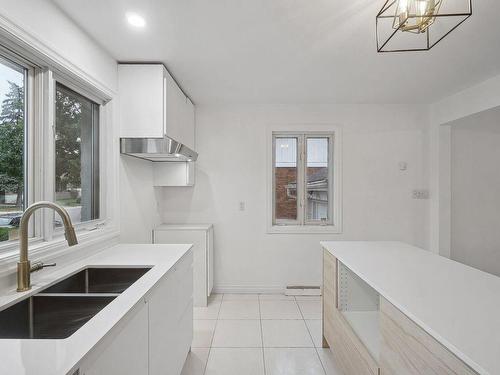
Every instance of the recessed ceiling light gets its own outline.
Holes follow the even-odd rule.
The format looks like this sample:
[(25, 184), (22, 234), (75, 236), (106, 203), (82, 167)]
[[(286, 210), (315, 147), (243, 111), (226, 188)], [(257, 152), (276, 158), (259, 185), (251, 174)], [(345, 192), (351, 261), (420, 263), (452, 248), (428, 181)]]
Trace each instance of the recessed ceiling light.
[(126, 15), (127, 20), (130, 25), (138, 28), (142, 28), (145, 27), (146, 23), (145, 19), (143, 17), (136, 13), (132, 12), (128, 12)]

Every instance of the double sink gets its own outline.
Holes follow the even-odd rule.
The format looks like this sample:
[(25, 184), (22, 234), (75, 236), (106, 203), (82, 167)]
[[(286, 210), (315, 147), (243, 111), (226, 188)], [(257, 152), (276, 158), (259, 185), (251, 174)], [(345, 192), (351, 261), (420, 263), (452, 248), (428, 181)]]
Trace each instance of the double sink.
[(74, 274), (30, 297), (15, 304), (0, 312), (0, 339), (63, 339), (69, 337), (130, 286), (145, 274), (151, 268), (100, 268), (88, 267)]

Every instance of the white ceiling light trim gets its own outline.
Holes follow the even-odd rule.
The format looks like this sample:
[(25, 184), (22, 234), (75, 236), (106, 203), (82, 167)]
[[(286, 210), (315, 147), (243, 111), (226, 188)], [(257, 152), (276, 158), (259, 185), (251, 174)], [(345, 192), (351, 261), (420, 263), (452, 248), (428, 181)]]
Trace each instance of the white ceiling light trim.
[(136, 28), (143, 28), (146, 26), (146, 22), (144, 18), (140, 15), (134, 12), (127, 12), (126, 15), (127, 22), (132, 26)]

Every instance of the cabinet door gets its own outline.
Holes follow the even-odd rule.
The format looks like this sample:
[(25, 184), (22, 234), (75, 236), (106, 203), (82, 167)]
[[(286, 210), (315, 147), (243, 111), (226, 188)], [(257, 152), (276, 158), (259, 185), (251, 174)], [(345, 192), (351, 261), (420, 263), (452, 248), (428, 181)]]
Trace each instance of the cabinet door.
[(183, 127), (183, 132), (182, 136), (185, 141), (183, 143), (195, 151), (195, 108), (193, 104), (189, 98), (186, 98), (185, 107), (185, 124)]
[(335, 358), (345, 374), (368, 375), (374, 375), (378, 374), (378, 365), (337, 308), (338, 304), (337, 298), (338, 268), (338, 264), (337, 259), (326, 250), (324, 250), (323, 257), (323, 347), (330, 347)]
[(174, 270), (165, 276), (157, 285), (148, 298), (150, 331), (149, 332), (149, 375), (179, 375), (188, 353), (192, 339), (192, 266), (192, 252), (184, 257), (179, 265), (174, 266)]
[(208, 278), (207, 271), (208, 267), (207, 262), (207, 232), (203, 230), (156, 230), (154, 234), (154, 243), (177, 244), (193, 244), (194, 261), (193, 262), (193, 276), (194, 284), (193, 293), (194, 307), (207, 307), (207, 300)]
[(167, 95), (166, 102), (166, 135), (179, 142), (183, 143), (181, 128), (183, 121), (183, 112), (186, 100), (185, 96), (172, 77), (168, 74), (166, 78)]
[(91, 352), (80, 367), (80, 375), (107, 375), (111, 374), (130, 375), (148, 375), (149, 371), (148, 367), (148, 305), (142, 302), (137, 306), (128, 314), (132, 315), (128, 318), (127, 317), (114, 328), (98, 347)]
[(118, 67), (119, 103), (118, 115), (120, 127), (120, 136), (127, 138), (145, 138), (149, 137), (154, 138), (159, 138), (164, 136), (164, 107), (165, 103), (164, 86), (164, 72), (166, 71), (163, 65), (159, 64), (120, 64)]
[(214, 246), (213, 229), (212, 227), (208, 230), (207, 241), (207, 267), (208, 278), (207, 298), (211, 295), (213, 289), (214, 281)]
[(421, 374), (440, 375), (473, 375), (478, 374), (463, 362), (389, 302), (381, 297), (381, 315), (380, 322), (382, 338), (380, 361), (382, 375), (417, 375)]
[(336, 308), (337, 304), (336, 299), (337, 265), (337, 260), (328, 251), (324, 250), (323, 257), (323, 290), (322, 294), (323, 302), (323, 347), (327, 347), (332, 344), (333, 338), (333, 333), (332, 324), (333, 316), (336, 312)]
[(166, 134), (171, 138), (186, 145), (186, 146), (194, 150), (195, 136), (195, 119), (194, 106), (188, 97), (187, 98), (171, 76), (167, 72), (166, 83)]

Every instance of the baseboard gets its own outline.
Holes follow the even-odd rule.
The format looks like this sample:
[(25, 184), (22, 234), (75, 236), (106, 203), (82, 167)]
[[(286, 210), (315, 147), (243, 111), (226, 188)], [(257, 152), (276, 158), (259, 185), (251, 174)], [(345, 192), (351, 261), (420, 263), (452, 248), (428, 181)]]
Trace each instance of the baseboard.
[(319, 286), (292, 286), (290, 285), (286, 287), (285, 291), (285, 295), (290, 296), (320, 296), (321, 294), (321, 287)]
[(215, 293), (223, 294), (224, 293), (247, 294), (284, 294), (285, 289), (285, 285), (259, 285), (255, 284), (243, 285), (219, 284), (221, 285), (215, 285), (213, 291)]

